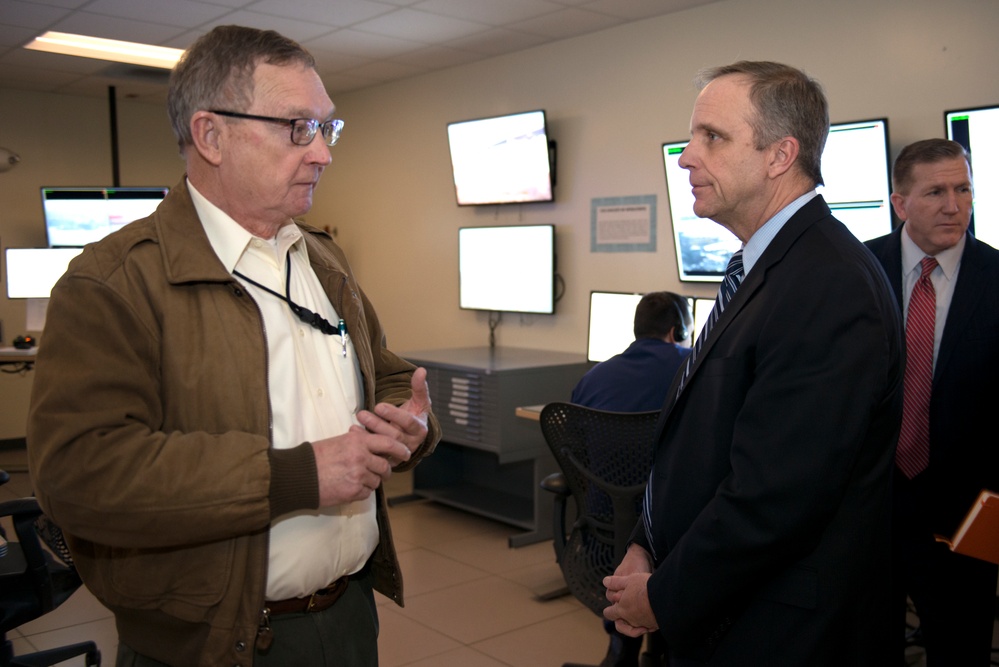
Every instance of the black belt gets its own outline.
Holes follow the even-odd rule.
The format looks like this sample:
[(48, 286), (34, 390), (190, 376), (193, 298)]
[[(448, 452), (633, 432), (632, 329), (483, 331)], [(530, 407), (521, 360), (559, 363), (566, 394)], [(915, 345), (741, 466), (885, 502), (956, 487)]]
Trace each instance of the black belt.
[(326, 587), (317, 591), (309, 596), (288, 599), (277, 601), (266, 601), (265, 606), (271, 616), (293, 613), (319, 612), (327, 609), (337, 602), (346, 590), (349, 580), (349, 576), (345, 575)]

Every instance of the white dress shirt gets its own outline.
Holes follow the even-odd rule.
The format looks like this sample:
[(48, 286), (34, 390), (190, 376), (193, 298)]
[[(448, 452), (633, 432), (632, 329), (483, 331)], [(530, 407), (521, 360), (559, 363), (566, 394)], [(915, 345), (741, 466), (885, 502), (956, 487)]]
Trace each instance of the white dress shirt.
[[(273, 425), (273, 448), (285, 448), (345, 433), (352, 424), (357, 424), (356, 412), (364, 406), (360, 369), (348, 332), (346, 345), (339, 336), (329, 336), (299, 320), (284, 300), (236, 276), (257, 304), (262, 315), (268, 352), (268, 383)], [(301, 511), (279, 517), (272, 522), (266, 597), (270, 600), (307, 596), (343, 576), (361, 569), (379, 542), (374, 493), (368, 499), (321, 510)], [(228, 271), (236, 271), (281, 295), (286, 294), (287, 264), (290, 260), (290, 299), (336, 325), (340, 320), (309, 264), (306, 244), (297, 226), (288, 222), (272, 240), (253, 236), (188, 183), (193, 201), (212, 246)]]

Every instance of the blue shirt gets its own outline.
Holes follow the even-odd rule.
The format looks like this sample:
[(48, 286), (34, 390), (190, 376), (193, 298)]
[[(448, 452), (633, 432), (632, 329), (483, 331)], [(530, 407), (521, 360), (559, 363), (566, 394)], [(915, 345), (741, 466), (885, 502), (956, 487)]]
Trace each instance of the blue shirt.
[(663, 407), (668, 390), (676, 373), (692, 350), (654, 338), (642, 338), (636, 340), (623, 352), (596, 365), (586, 373), (573, 390), (571, 399), (572, 403), (596, 409), (618, 412), (637, 412), (659, 410)]

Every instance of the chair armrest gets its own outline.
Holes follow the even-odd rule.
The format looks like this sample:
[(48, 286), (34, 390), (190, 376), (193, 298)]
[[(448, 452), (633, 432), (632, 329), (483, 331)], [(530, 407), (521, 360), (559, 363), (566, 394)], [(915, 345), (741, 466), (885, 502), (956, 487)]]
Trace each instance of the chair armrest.
[(553, 523), (553, 544), (557, 562), (561, 563), (567, 540), (566, 515), (567, 499), (571, 496), (564, 474), (560, 472), (555, 472), (544, 478), (540, 483), (541, 488), (554, 494), (554, 505), (552, 517)]
[(555, 472), (544, 478), (540, 483), (540, 487), (545, 490), (556, 494), (560, 496), (568, 497), (570, 494), (565, 477), (562, 472)]

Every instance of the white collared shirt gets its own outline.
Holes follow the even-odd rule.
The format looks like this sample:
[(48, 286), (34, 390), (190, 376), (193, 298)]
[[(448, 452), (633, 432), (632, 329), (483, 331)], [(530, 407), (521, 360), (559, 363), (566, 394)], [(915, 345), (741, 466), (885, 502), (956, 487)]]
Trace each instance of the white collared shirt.
[[(236, 276), (257, 304), (262, 315), (268, 352), (268, 383), (273, 425), (273, 447), (285, 448), (345, 433), (357, 421), (356, 412), (363, 407), (363, 390), (359, 365), (348, 333), (345, 346), (340, 337), (327, 335), (299, 320), (282, 299)], [(271, 528), (266, 598), (276, 600), (309, 595), (345, 574), (357, 572), (373, 553), (378, 541), (375, 497), (372, 493), (369, 499), (320, 510), (297, 512), (274, 519)], [(252, 235), (188, 184), (194, 204), (212, 246), (228, 271), (236, 271), (282, 296), (286, 293), (288, 260), (291, 264), (290, 297), (296, 304), (315, 312), (336, 326), (339, 318), (310, 266), (306, 244), (296, 224), (282, 226), (274, 239), (266, 240)]]

